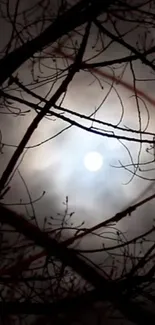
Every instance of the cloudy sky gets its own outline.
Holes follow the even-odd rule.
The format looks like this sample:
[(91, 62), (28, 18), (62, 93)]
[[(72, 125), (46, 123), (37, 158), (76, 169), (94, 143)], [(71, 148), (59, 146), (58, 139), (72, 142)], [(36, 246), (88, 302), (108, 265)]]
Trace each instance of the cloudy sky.
[[(50, 215), (56, 217), (58, 213), (62, 213), (65, 208), (63, 204), (67, 195), (69, 200), (69, 212), (75, 211), (72, 221), (77, 225), (84, 221), (87, 226), (91, 226), (106, 219), (154, 191), (154, 171), (137, 173), (147, 179), (142, 179), (136, 176), (131, 180), (134, 169), (130, 167), (131, 172), (121, 168), (115, 168), (123, 164), (131, 164), (131, 155), (134, 162), (137, 164), (140, 144), (95, 135), (73, 126), (55, 138), (41, 145), (36, 145), (53, 136), (69, 124), (53, 117), (42, 121), (27, 146), (37, 146), (27, 150), (19, 168), (22, 176), (26, 182), (33, 200), (41, 196), (42, 192), (46, 191), (44, 197), (35, 204), (36, 215), (40, 224), (42, 224), (43, 218)], [(63, 102), (63, 106), (75, 112), (90, 116), (103, 100), (100, 110), (94, 115), (96, 119), (115, 124), (121, 122), (119, 126), (139, 129), (139, 123), (135, 97), (132, 89), (133, 77), (129, 66), (124, 70), (124, 65), (115, 65), (113, 72), (110, 66), (99, 70), (100, 74), (88, 71), (81, 71), (77, 73), (68, 90)], [(4, 148), (0, 160), (1, 172), (3, 171), (15, 148), (7, 145), (17, 145), (35, 114), (33, 111), (23, 116), (13, 116), (9, 114), (3, 114), (0, 121), (3, 143), (7, 144)], [(119, 224), (120, 229), (126, 233), (128, 237), (146, 230), (150, 228), (152, 224), (154, 202), (152, 202), (134, 213), (132, 217), (124, 220)], [(136, 86), (147, 106), (147, 111), (143, 101), (139, 100), (142, 126), (144, 130), (148, 120), (148, 109), (150, 116), (150, 120), (147, 131), (154, 132), (155, 116), (153, 101), (155, 97), (154, 91), (155, 81), (137, 81)], [(17, 171), (11, 182), (11, 188), (5, 200), (6, 203), (18, 203), (22, 199), (24, 203), (30, 201), (21, 178)], [(108, 49), (91, 62), (118, 58), (130, 53), (121, 46), (113, 43)], [(97, 152), (102, 156), (103, 162), (102, 166), (98, 171), (92, 172), (86, 169), (84, 162), (86, 155), (93, 151)], [(97, 30), (93, 25), (92, 27), (84, 59), (89, 59), (101, 49), (101, 42), (96, 43)], [(154, 78), (151, 71), (137, 60), (133, 65), (137, 79)], [(19, 80), (25, 85), (31, 78), (31, 62), (27, 62), (18, 72)], [(145, 31), (139, 29), (128, 34), (126, 40), (134, 46), (139, 36), (143, 37)], [(64, 53), (72, 54), (71, 43), (76, 41), (81, 42), (80, 36), (72, 35), (63, 49)], [(55, 62), (45, 60), (42, 69), (41, 77), (49, 73), (49, 69), (55, 69)], [(144, 143), (141, 150), (140, 161), (145, 163), (151, 156), (145, 150), (150, 146)], [(33, 90), (41, 96), (46, 96), (52, 83)], [(118, 78), (123, 73), (122, 81), (114, 84), (111, 90), (112, 80), (104, 76), (104, 72), (111, 76), (115, 74)], [(129, 24), (119, 23), (119, 32), (123, 33), (129, 29)], [(76, 121), (90, 128), (91, 123), (76, 117)], [(10, 28), (6, 22), (5, 29), (6, 44), (9, 38)], [(59, 69), (66, 64), (66, 59), (61, 58), (57, 62)], [(59, 79), (48, 97), (48, 99), (60, 83)], [(14, 209), (25, 211), (25, 207), (13, 206)], [(104, 35), (104, 46), (108, 45), (109, 39)], [(12, 85), (11, 93), (15, 95), (19, 94)], [(150, 34), (147, 41), (155, 37), (151, 29)], [(52, 52), (56, 44), (46, 50)], [(109, 21), (106, 27), (113, 31)], [(33, 100), (24, 93), (24, 99)], [(112, 129), (102, 126), (107, 131), (111, 133)], [(38, 67), (36, 62), (35, 72), (37, 76)], [(36, 11), (31, 17), (35, 20)], [(125, 113), (122, 118), (122, 106)], [(19, 107), (24, 111), (27, 107)], [(71, 118), (75, 118), (70, 115), (64, 114)], [(2, 48), (4, 43), (1, 38)], [(153, 180), (148, 182), (148, 177)], [(48, 64), (48, 69), (44, 66)]]

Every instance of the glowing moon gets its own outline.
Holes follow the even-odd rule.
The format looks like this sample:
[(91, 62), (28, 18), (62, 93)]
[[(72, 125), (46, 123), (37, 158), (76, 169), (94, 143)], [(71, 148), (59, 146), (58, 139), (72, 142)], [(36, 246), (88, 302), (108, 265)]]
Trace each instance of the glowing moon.
[(90, 171), (95, 171), (99, 170), (102, 166), (103, 162), (103, 159), (101, 154), (97, 152), (89, 152), (89, 154), (88, 152), (84, 158), (84, 164), (87, 170), (88, 169)]

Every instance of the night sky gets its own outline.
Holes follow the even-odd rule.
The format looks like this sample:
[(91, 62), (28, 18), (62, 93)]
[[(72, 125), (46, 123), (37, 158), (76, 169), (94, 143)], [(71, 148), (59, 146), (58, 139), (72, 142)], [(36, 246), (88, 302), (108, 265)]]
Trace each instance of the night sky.
[[(43, 225), (44, 217), (52, 216), (56, 225), (59, 220), (59, 214), (64, 213), (66, 196), (68, 197), (69, 212), (75, 212), (67, 225), (78, 225), (84, 222), (85, 227), (90, 227), (112, 216), (143, 198), (154, 192), (155, 186), (154, 163), (142, 167), (142, 171), (137, 169), (137, 176), (133, 176), (134, 168), (131, 163), (146, 162), (152, 158), (149, 144), (145, 143), (141, 146), (136, 142), (116, 139), (91, 133), (76, 127), (72, 126), (54, 138), (42, 144), (45, 140), (54, 136), (70, 124), (57, 118), (48, 116), (42, 120), (29, 142), (22, 161), (19, 167), (20, 174), (16, 171), (11, 182), (11, 188), (3, 202), (7, 204), (13, 204), (11, 208), (26, 214), (25, 206), (18, 203), (30, 201), (23, 180), (24, 179), (31, 195), (32, 200), (37, 200), (45, 190), (44, 196), (34, 204), (36, 214), (39, 225)], [(140, 129), (139, 122), (143, 131), (147, 126), (147, 132), (154, 132), (155, 126), (155, 94), (154, 89), (155, 81), (146, 81), (145, 79), (154, 78), (154, 72), (138, 60), (132, 64), (137, 81), (136, 86), (138, 96), (141, 119), (139, 119), (133, 84), (133, 76), (130, 64), (114, 64), (113, 69), (109, 66), (95, 70), (79, 71), (69, 86), (66, 95), (57, 102), (63, 100), (62, 106), (74, 112), (93, 117), (99, 120), (126, 128)], [(16, 113), (19, 107), (23, 113), (30, 108), (20, 104), (14, 103), (14, 114), (10, 114), (6, 107), (2, 110), (8, 114), (1, 114), (0, 127), (2, 133), (3, 153), (0, 157), (0, 171), (3, 172), (6, 165), (30, 123), (35, 114), (33, 110), (21, 116)], [(55, 73), (66, 66), (71, 62), (75, 54), (73, 47), (81, 43), (80, 33), (84, 32), (84, 27), (80, 27), (77, 33), (72, 33), (70, 38), (60, 38), (60, 48), (56, 62), (50, 58), (42, 61), (40, 71), (37, 57), (34, 66), (34, 72), (35, 80), (40, 80)], [(116, 59), (130, 54), (129, 50), (114, 42), (107, 47), (110, 40), (107, 36), (103, 36), (103, 46), (107, 50), (101, 51), (102, 46), (101, 41), (97, 39), (97, 28), (92, 25), (84, 60), (92, 58), (89, 63)], [(125, 238), (129, 239), (151, 228), (154, 216), (154, 201), (150, 202), (117, 224), (117, 229), (124, 233)], [(134, 29), (134, 25), (120, 21), (117, 27), (121, 35), (132, 28), (133, 30), (123, 38), (133, 47), (138, 41), (140, 47), (144, 44), (145, 27)], [(52, 79), (46, 84), (29, 85), (28, 88), (40, 96), (50, 98), (62, 81), (59, 77), (53, 85)], [(98, 152), (102, 156), (103, 162), (102, 166), (98, 171), (92, 172), (86, 169), (84, 162), (85, 156), (92, 151)], [(28, 60), (14, 74), (24, 86), (32, 82), (32, 61)], [(80, 242), (79, 246), (83, 249), (101, 248), (101, 239), (90, 234)], [(93, 127), (100, 128), (111, 135), (113, 131), (120, 136), (125, 135), (138, 139), (139, 135), (130, 132), (116, 131), (110, 127), (93, 123)], [(1, 18), (0, 24), (6, 32), (0, 35), (0, 41), (1, 49), (8, 42), (10, 35), (10, 25)], [(105, 245), (112, 245), (116, 235), (116, 228), (105, 228)], [(21, 96), (26, 100), (37, 103), (31, 96), (25, 93), (20, 93), (15, 85), (11, 85), (8, 92), (15, 96)], [(89, 128), (92, 126), (92, 122), (70, 114), (66, 113), (64, 115)], [(154, 44), (154, 30), (150, 28), (146, 42)], [(59, 44), (54, 44), (46, 48), (44, 53), (53, 54)], [(40, 14), (39, 10), (32, 13), (29, 19), (34, 21)], [(115, 32), (109, 20), (104, 26), (111, 32)], [(21, 10), (26, 6), (32, 6), (32, 0), (25, 3), (24, 0), (21, 3)], [(101, 254), (92, 255), (92, 259), (100, 261)], [(54, 15), (56, 4), (53, 0), (51, 7)], [(32, 26), (31, 32), (35, 38), (37, 32)], [(68, 229), (63, 235), (68, 237), (72, 232)], [(94, 114), (94, 112), (101, 103), (101, 107)], [(144, 138), (152, 140), (147, 134)], [(109, 256), (109, 266), (112, 261)], [(28, 212), (32, 211), (29, 205)], [(128, 170), (122, 167), (127, 166)], [(93, 57), (98, 53), (98, 57)]]

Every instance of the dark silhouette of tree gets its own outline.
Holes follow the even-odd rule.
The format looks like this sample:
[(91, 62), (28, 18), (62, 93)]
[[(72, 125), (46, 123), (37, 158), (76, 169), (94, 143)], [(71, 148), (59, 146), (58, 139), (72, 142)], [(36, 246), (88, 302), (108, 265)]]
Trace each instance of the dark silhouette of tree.
[[(113, 322), (123, 318), (122, 322), (130, 321), (137, 324), (153, 323), (155, 319), (154, 308), (155, 297), (154, 292), (155, 268), (154, 264), (155, 248), (154, 235), (155, 227), (153, 221), (151, 228), (128, 240), (119, 228), (118, 222), (131, 217), (135, 211), (155, 198), (154, 193), (132, 204), (108, 219), (90, 228), (85, 227), (84, 223), (70, 226), (68, 222), (74, 214), (68, 210), (68, 197), (66, 197), (64, 214), (56, 221), (60, 223), (55, 227), (53, 217), (44, 217), (43, 229), (39, 228), (34, 204), (44, 196), (45, 192), (38, 198), (33, 201), (26, 181), (19, 169), (26, 151), (51, 140), (73, 126), (97, 136), (117, 139), (125, 148), (132, 163), (124, 165), (120, 160), (120, 167), (131, 173), (131, 180), (135, 177), (153, 181), (152, 173), (154, 169), (154, 140), (155, 134), (149, 126), (151, 120), (149, 104), (154, 106), (155, 100), (137, 86), (139, 79), (135, 66), (145, 67), (149, 75), (144, 82), (154, 82), (154, 57), (155, 47), (152, 33), (154, 28), (155, 8), (154, 1), (105, 0), (55, 1), (37, 1), (28, 6), (18, 0), (14, 4), (13, 9), (9, 0), (0, 1), (1, 21), (7, 25), (7, 39), (5, 44), (1, 46), (0, 59), (0, 106), (1, 114), (7, 114), (23, 116), (32, 111), (32, 120), (18, 145), (4, 143), (1, 131), (0, 150), (2, 156), (4, 148), (13, 147), (14, 153), (2, 171), (0, 182), (0, 236), (1, 253), (0, 282), (1, 286), (0, 303), (1, 322), (5, 324), (47, 323), (70, 324), (84, 321), (80, 316), (79, 310), (90, 314), (94, 309), (95, 322), (100, 323), (102, 318)], [(81, 72), (89, 73), (102, 89), (102, 80), (111, 87), (91, 115), (86, 115), (64, 105), (65, 98), (74, 79)], [(45, 118), (62, 120), (68, 125), (48, 139), (31, 146), (29, 141), (40, 123)], [(121, 116), (116, 124), (99, 119), (96, 116), (113, 90), (119, 101), (121, 109)], [(134, 129), (123, 124), (126, 108), (119, 92), (120, 84), (123, 89), (131, 91), (138, 118), (138, 129)], [(29, 202), (16, 202), (9, 207), (5, 200), (11, 189), (11, 181), (18, 174), (24, 185), (29, 198)], [(100, 239), (102, 247), (88, 249), (77, 245), (81, 239), (90, 234)], [(32, 214), (28, 215), (13, 211), (13, 206), (31, 206)], [(137, 161), (133, 159), (128, 143), (137, 143), (139, 147)], [(112, 245), (106, 246), (106, 237), (102, 229), (116, 236), (111, 237)], [(95, 263), (91, 256), (100, 252), (101, 265)], [(143, 127), (141, 104), (147, 116), (147, 121)], [(123, 50), (124, 56), (114, 53), (113, 45)], [(149, 160), (142, 161), (140, 156), (145, 149)], [(130, 72), (130, 82), (123, 80), (126, 71)], [(105, 254), (111, 258), (113, 265), (106, 264)], [(65, 238), (63, 234), (65, 230), (74, 235)], [(108, 50), (112, 54), (112, 58), (104, 59)], [(121, 73), (115, 73), (118, 66), (122, 66)], [(45, 96), (43, 90), (47, 84), (48, 90)], [(102, 306), (100, 310), (95, 305), (100, 302)], [(111, 72), (106, 71), (107, 66)]]

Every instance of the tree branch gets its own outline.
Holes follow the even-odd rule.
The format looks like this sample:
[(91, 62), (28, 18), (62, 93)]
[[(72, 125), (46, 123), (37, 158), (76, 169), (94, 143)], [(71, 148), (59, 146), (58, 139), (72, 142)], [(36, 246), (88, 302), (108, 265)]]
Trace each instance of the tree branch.
[(20, 66), (37, 52), (42, 50), (44, 47), (56, 42), (59, 38), (73, 30), (79, 26), (86, 23), (90, 18), (94, 18), (99, 15), (103, 12), (106, 11), (114, 0), (104, 0), (106, 1), (98, 0), (91, 0), (93, 1), (85, 0), (81, 0), (77, 4), (60, 16), (48, 27), (38, 36), (34, 39), (24, 44), (0, 60), (0, 85), (12, 75), (12, 73), (16, 71)]
[(63, 81), (58, 89), (57, 89), (55, 93), (38, 114), (33, 120), (27, 130), (25, 134), (11, 158), (5, 170), (4, 171), (0, 180), (0, 193), (3, 191), (7, 181), (15, 166), (26, 145), (30, 139), (35, 130), (38, 126), (40, 122), (43, 118), (48, 112), (51, 107), (55, 104), (62, 94), (66, 92), (68, 86), (72, 80), (74, 76), (79, 69), (84, 53), (86, 47), (90, 29), (91, 24), (90, 20), (86, 27), (85, 34), (84, 34), (82, 42), (74, 62), (69, 68), (69, 70), (67, 76)]
[(21, 216), (10, 210), (0, 205), (0, 220), (2, 223), (6, 223), (14, 227), (17, 231), (25, 236), (31, 240), (35, 242), (35, 244), (42, 247), (46, 250), (48, 255), (53, 255), (62, 261), (64, 264), (69, 266), (86, 280), (93, 285), (100, 294), (104, 294), (111, 303), (123, 313), (125, 317), (139, 325), (146, 325), (147, 321), (152, 323), (155, 318), (155, 314), (149, 312), (140, 306), (140, 304), (125, 299), (125, 298), (122, 294), (118, 284), (107, 280), (92, 267), (86, 263), (82, 257), (82, 255), (80, 259), (78, 256), (73, 250), (66, 248), (63, 244), (59, 244), (56, 240), (51, 238), (45, 233), (40, 230), (25, 219)]
[(155, 65), (150, 62), (145, 56), (143, 53), (141, 53), (138, 51), (132, 46), (126, 42), (122, 39), (115, 35), (109, 31), (96, 19), (94, 19), (94, 22), (95, 24), (103, 34), (105, 34), (117, 43), (118, 43), (135, 54), (140, 61), (151, 68), (151, 69), (155, 71)]

